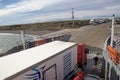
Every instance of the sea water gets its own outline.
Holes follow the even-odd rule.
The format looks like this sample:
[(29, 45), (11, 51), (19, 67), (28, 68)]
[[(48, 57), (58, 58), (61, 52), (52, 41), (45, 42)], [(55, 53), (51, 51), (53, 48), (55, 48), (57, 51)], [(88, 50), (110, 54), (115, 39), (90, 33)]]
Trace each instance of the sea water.
[[(0, 33), (0, 54), (3, 53), (4, 53), (9, 50), (16, 46), (18, 46), (18, 44), (22, 43), (21, 36), (20, 34), (4, 33)], [(26, 41), (34, 39), (35, 35), (25, 35), (25, 39)], [(37, 37), (38, 37), (38, 36), (37, 35)]]

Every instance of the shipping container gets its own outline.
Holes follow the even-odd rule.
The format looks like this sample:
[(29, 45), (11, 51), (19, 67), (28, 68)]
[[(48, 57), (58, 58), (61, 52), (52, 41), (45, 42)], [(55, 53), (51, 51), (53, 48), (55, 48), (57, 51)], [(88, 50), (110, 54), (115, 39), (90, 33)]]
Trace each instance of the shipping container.
[(71, 77), (74, 72), (74, 69), (77, 64), (77, 44), (73, 42), (68, 42), (56, 41), (52, 41), (54, 42), (47, 43), (40, 46), (35, 47), (25, 50), (19, 52), (6, 56), (0, 58), (0, 80), (67, 80)]
[(36, 46), (41, 45), (46, 43), (45, 39), (41, 39), (36, 41), (34, 42), (36, 42)]

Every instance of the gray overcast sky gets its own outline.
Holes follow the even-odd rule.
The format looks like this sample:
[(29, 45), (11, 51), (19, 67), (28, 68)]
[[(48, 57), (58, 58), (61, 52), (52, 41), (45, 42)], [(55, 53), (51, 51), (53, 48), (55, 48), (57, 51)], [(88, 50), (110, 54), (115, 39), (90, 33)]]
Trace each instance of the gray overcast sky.
[(75, 14), (75, 18), (77, 19), (92, 18), (100, 16), (104, 17), (111, 16), (113, 14), (119, 15), (120, 13), (120, 0), (0, 0), (0, 25), (4, 25), (19, 24), (29, 23), (40, 22), (50, 21), (55, 20), (70, 19), (71, 17), (71, 9), (74, 8)]

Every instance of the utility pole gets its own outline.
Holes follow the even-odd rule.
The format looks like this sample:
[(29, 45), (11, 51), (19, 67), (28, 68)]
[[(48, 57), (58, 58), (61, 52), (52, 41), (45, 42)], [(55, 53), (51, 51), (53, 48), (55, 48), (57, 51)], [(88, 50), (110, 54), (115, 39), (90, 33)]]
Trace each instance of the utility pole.
[(74, 11), (72, 7), (72, 27), (74, 27)]
[(115, 20), (115, 16), (113, 13), (112, 22), (111, 35), (111, 47), (113, 47), (113, 43), (114, 33), (114, 24)]

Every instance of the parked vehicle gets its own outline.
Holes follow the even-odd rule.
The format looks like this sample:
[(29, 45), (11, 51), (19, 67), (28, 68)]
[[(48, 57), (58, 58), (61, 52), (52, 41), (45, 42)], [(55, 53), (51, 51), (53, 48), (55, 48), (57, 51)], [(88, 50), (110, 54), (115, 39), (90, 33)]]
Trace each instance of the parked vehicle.
[(115, 20), (115, 24), (118, 25), (120, 25), (120, 18), (116, 18)]
[(73, 42), (54, 41), (42, 45), (27, 49), (13, 54), (6, 56), (0, 58), (0, 80), (25, 80), (29, 79), (40, 80), (67, 80), (74, 74), (75, 70), (75, 65), (76, 67), (78, 62), (78, 68), (80, 63), (81, 66), (86, 64), (87, 60), (87, 56), (84, 51), (85, 47), (85, 45), (81, 43), (77, 44)]
[(78, 68), (84, 68), (82, 67), (87, 65), (87, 53), (89, 53), (88, 49), (86, 47), (85, 49), (85, 44), (81, 43), (78, 43)]
[(74, 73), (74, 67), (77, 63), (77, 44), (73, 42), (68, 42), (56, 41), (52, 41), (54, 42), (47, 43), (40, 46), (35, 47), (18, 52), (10, 55), (6, 56), (0, 58), (0, 80), (29, 80), (27, 79), (36, 80), (68, 80)]
[(105, 23), (105, 19), (91, 19), (89, 23), (93, 25), (95, 25)]

